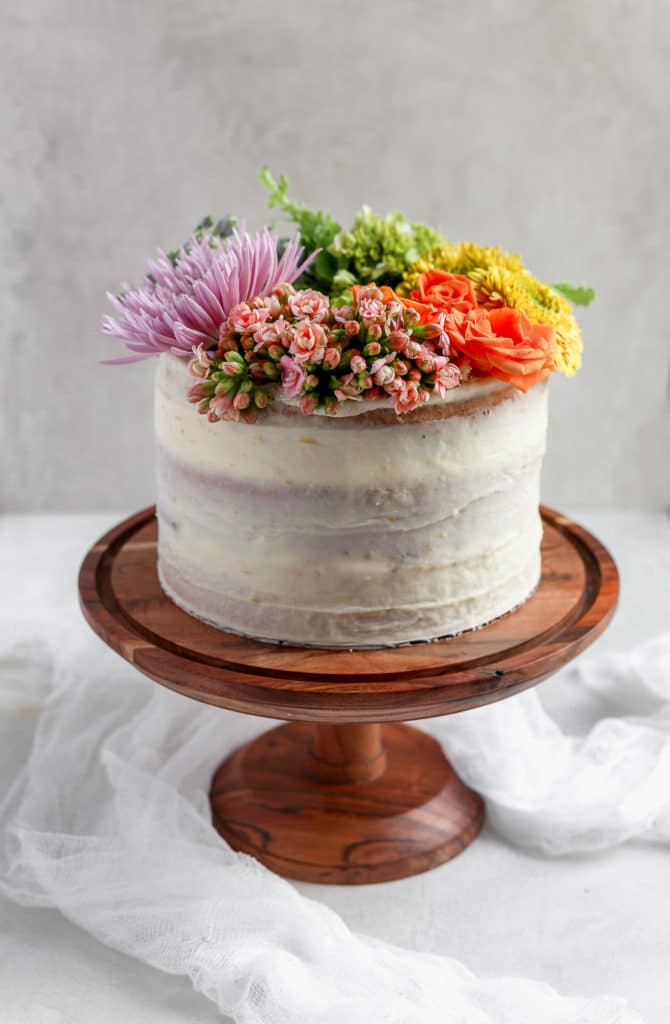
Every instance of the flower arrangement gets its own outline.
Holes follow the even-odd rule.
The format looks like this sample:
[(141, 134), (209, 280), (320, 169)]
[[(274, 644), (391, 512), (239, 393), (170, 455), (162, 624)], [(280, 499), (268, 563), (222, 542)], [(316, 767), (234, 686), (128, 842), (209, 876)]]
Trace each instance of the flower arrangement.
[(104, 317), (103, 331), (125, 341), (131, 355), (109, 362), (131, 362), (169, 351), (186, 360), (196, 380), (187, 395), (209, 419), (253, 421), (278, 395), (307, 415), (319, 411), (334, 415), (342, 402), (385, 401), (402, 415), (472, 378), (497, 378), (525, 391), (558, 369), (570, 377), (580, 366), (581, 339), (570, 303), (589, 304), (593, 290), (565, 284), (546, 285), (534, 277), (516, 255), (470, 243), (452, 244), (428, 225), (408, 221), (397, 211), (382, 217), (364, 206), (346, 232), (327, 214), (290, 201), (286, 178), (277, 183), (266, 168), (260, 179), (270, 192), (270, 207), (280, 207), (298, 229), (291, 238), (280, 238), (267, 228), (254, 235), (240, 229), (233, 217), (216, 222), (206, 217), (186, 244), (149, 262), (147, 275), (140, 286), (123, 285), (120, 295), (109, 297), (117, 316)]

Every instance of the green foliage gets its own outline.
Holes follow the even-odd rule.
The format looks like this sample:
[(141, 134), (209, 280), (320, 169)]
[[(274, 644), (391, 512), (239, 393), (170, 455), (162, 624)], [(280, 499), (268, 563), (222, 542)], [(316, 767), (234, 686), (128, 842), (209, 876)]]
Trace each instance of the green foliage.
[(358, 281), (364, 284), (373, 281), (382, 284), (396, 284), (408, 268), (434, 247), (444, 242), (444, 238), (427, 225), (409, 222), (397, 211), (391, 211), (384, 218), (365, 205), (356, 216), (350, 232), (341, 232), (334, 240), (332, 248), (337, 255), (344, 258)]
[(352, 288), (357, 282), (356, 276), (348, 270), (341, 269), (337, 271), (332, 280), (331, 291), (331, 301), (336, 305), (350, 305), (352, 302)]
[(549, 286), (555, 291), (562, 295), (575, 305), (587, 306), (595, 299), (596, 295), (594, 289), (586, 286), (579, 286), (563, 282), (561, 283), (553, 283)]
[(259, 173), (260, 180), (270, 194), (269, 203), (270, 207), (279, 207), (289, 216), (299, 230), (302, 243), (309, 252), (319, 248), (327, 250), (335, 237), (341, 229), (329, 214), (319, 211), (314, 211), (305, 205), (299, 205), (290, 200), (287, 195), (289, 181), (283, 174), (277, 184), (269, 169), (266, 165)]
[(350, 230), (344, 232), (329, 214), (297, 204), (288, 198), (288, 179), (282, 175), (277, 183), (267, 166), (260, 171), (260, 180), (270, 194), (269, 207), (278, 207), (289, 216), (300, 232), (301, 241), (307, 251), (321, 249), (313, 265), (297, 283), (299, 287), (314, 286), (345, 302), (351, 288), (355, 283), (397, 284), (407, 268), (445, 239), (426, 224), (408, 222), (400, 213), (393, 211), (383, 217), (365, 207), (358, 213)]

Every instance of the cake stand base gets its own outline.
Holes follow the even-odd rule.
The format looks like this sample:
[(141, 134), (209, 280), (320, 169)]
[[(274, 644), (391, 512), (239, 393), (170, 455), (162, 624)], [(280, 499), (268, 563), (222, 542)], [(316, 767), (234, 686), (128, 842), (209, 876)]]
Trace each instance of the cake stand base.
[(482, 824), (484, 812), (482, 800), (457, 777), (436, 741), (418, 729), (403, 724), (356, 724), (340, 725), (293, 723), (275, 728), (234, 752), (216, 771), (210, 793), (214, 826), (233, 848), (251, 854), (267, 866), (287, 877), (312, 882), (355, 884), (389, 881), (423, 872), (454, 857), (474, 839)]

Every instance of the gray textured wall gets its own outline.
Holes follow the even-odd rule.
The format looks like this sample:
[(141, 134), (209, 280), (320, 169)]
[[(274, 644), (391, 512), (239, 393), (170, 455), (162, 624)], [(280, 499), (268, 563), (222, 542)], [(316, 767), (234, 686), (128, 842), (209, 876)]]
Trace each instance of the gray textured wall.
[(555, 378), (544, 496), (551, 503), (666, 506), (670, 503), (668, 381), (669, 61), (670, 6), (662, 0), (639, 2), (516, 0), (457, 3), (453, 0), (227, 2), (223, 0), (25, 0), (2, 13), (2, 295), (2, 507), (13, 509), (128, 507), (149, 501), (152, 493), (151, 366), (100, 367), (96, 360), (118, 353), (114, 343), (98, 334), (105, 290), (140, 273), (145, 253), (181, 241), (204, 212), (238, 211), (259, 224), (266, 206), (255, 172), (264, 161), (292, 176), (295, 193), (347, 220), (362, 201), (436, 223), (453, 238), (492, 241), (522, 252), (530, 268), (545, 279), (585, 281), (597, 287), (599, 302), (580, 315), (586, 346), (585, 368), (573, 382)]

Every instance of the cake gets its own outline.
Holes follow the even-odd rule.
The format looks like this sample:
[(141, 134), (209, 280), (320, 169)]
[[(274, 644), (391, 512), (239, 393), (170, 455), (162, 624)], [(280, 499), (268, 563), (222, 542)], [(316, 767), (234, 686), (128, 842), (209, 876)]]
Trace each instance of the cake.
[(267, 229), (254, 236), (208, 218), (181, 249), (152, 261), (144, 284), (113, 299), (118, 317), (107, 319), (104, 330), (124, 339), (132, 353), (125, 361), (157, 354), (154, 413), (157, 464), (158, 572), (163, 591), (188, 613), (218, 628), (266, 641), (337, 648), (364, 648), (433, 640), (484, 625), (526, 602), (541, 578), (539, 488), (547, 425), (547, 379), (556, 368), (572, 374), (579, 363), (580, 336), (565, 295), (583, 301), (586, 289), (539, 283), (515, 256), (465, 243), (451, 245), (425, 225), (411, 224), (395, 213), (380, 219), (365, 207), (348, 234), (322, 213), (308, 220), (266, 173), (274, 198), (296, 219), (300, 232), (285, 244)]
[(270, 640), (337, 647), (370, 646), (425, 640), (479, 626), (521, 604), (536, 586), (540, 571), (539, 477), (546, 432), (547, 393), (543, 383), (525, 393), (501, 381), (473, 381), (449, 391), (446, 398), (399, 417), (392, 408), (371, 410), (354, 404), (334, 417), (316, 414), (308, 417), (277, 400), (256, 425), (196, 416), (186, 397), (187, 369), (175, 354), (160, 356), (156, 379), (157, 507), (159, 526), (159, 575), (163, 588), (179, 606), (216, 626)]

